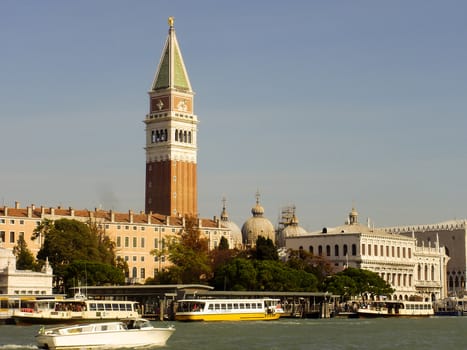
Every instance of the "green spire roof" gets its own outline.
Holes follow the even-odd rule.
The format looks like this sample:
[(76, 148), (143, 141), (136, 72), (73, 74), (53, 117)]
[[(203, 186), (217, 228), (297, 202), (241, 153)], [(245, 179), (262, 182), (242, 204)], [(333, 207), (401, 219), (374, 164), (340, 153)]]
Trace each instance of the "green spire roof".
[(175, 31), (173, 24), (173, 18), (169, 18), (169, 32), (160, 61), (157, 72), (152, 85), (151, 91), (162, 89), (173, 88), (180, 90), (192, 92), (191, 86), (178, 43), (176, 38)]

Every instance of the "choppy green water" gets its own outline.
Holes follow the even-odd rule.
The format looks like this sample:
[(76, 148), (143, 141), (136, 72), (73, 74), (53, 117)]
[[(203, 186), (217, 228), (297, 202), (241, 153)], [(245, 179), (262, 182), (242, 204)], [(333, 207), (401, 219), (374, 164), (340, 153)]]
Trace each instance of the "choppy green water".
[[(169, 340), (165, 349), (170, 350), (181, 349), (185, 350), (210, 349), (220, 349), (224, 350), (235, 349), (309, 349), (332, 350), (355, 349), (363, 350), (404, 349), (416, 350), (443, 349), (467, 349), (467, 317), (434, 317), (425, 319), (342, 319), (308, 320), (282, 319), (278, 321), (266, 322), (175, 323), (176, 331)], [(0, 350), (19, 349), (35, 349), (34, 335), (40, 326), (8, 326), (2, 325), (0, 329)], [(158, 326), (166, 326), (166, 323), (154, 323)]]

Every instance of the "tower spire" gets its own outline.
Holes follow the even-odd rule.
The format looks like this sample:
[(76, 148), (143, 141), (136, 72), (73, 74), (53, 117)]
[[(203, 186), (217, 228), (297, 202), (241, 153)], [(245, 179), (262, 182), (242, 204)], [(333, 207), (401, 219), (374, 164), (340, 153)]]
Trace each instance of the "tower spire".
[(146, 185), (145, 210), (167, 215), (197, 215), (197, 127), (198, 121), (193, 109), (193, 103), (194, 95), (175, 32), (173, 17), (168, 17), (168, 23), (169, 29), (157, 70), (149, 92), (150, 100), (149, 112), (145, 118), (146, 130)]

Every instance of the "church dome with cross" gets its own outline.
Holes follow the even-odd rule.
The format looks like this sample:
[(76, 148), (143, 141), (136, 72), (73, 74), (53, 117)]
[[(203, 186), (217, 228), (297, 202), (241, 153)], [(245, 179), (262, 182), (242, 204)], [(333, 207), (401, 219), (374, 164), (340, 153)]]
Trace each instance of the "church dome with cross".
[(257, 192), (256, 199), (256, 204), (251, 211), (253, 216), (250, 218), (243, 224), (241, 232), (242, 232), (243, 244), (248, 247), (254, 247), (259, 236), (271, 239), (275, 244), (275, 230), (273, 224), (264, 216), (264, 208), (260, 204), (260, 196)]

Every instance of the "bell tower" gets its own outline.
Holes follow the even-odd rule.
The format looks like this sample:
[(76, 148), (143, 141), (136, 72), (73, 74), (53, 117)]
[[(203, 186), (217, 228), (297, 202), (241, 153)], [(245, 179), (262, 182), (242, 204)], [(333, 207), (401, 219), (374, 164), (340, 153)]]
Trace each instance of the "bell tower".
[(194, 96), (175, 33), (173, 16), (168, 18), (169, 29), (168, 34), (157, 70), (149, 93), (149, 111), (144, 122), (146, 126), (146, 148), (145, 211), (174, 216), (182, 215), (197, 215), (197, 127), (198, 121), (193, 109), (193, 102)]

